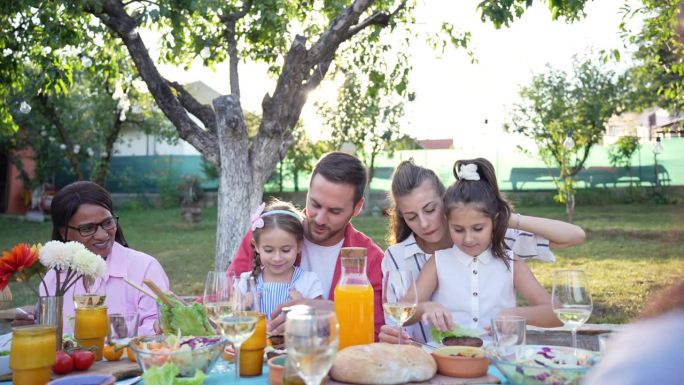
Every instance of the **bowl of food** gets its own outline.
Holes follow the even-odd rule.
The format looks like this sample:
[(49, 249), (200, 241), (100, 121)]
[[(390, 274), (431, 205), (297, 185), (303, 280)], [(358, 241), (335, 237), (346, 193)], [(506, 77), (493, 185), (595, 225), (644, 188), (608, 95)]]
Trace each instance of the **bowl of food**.
[(485, 356), (484, 350), (480, 347), (464, 346), (448, 346), (438, 349), (431, 353), (437, 364), (437, 372), (446, 376), (464, 378), (474, 378), (486, 375), (489, 365), (489, 361)]
[(599, 353), (582, 349), (575, 349), (570, 347), (535, 345), (523, 345), (500, 349), (493, 346), (486, 349), (485, 354), (500, 372), (514, 385), (579, 385), (586, 372), (599, 360)]
[(158, 335), (146, 337), (138, 337), (132, 340), (129, 346), (133, 352), (141, 369), (145, 371), (152, 367), (160, 367), (168, 363), (172, 363), (178, 368), (179, 376), (184, 377), (194, 377), (198, 369), (207, 375), (221, 354), (227, 341), (220, 337), (177, 337), (173, 335)]
[(283, 369), (285, 365), (287, 356), (283, 355), (273, 357), (268, 360), (269, 374), (269, 385), (282, 385), (283, 379)]

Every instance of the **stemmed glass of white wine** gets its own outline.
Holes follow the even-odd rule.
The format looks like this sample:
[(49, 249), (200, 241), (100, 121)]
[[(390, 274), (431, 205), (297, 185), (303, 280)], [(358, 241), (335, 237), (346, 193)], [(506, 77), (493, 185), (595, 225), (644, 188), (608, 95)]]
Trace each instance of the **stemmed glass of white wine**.
[(555, 270), (553, 277), (552, 303), (553, 310), (557, 317), (563, 322), (565, 326), (571, 328), (572, 338), (572, 344), (573, 348), (577, 348), (577, 339), (576, 335), (577, 329), (587, 321), (592, 313), (593, 305), (589, 291), (588, 282), (584, 271), (578, 270)]
[[(227, 317), (233, 315), (233, 306), (231, 302), (231, 295), (234, 278), (234, 274), (227, 275), (225, 271), (209, 271), (206, 277), (203, 298), (203, 304), (209, 318), (215, 325), (219, 325), (219, 320), (223, 317)], [(213, 373), (224, 374), (230, 372), (230, 366), (221, 361), (216, 364), (212, 370)]]
[(220, 328), (223, 334), (233, 345), (235, 349), (235, 373), (236, 383), (239, 382), (240, 375), (239, 371), (240, 353), (240, 348), (243, 343), (253, 335), (259, 318), (259, 312), (256, 282), (252, 276), (243, 276), (235, 280), (231, 288), (230, 301), (232, 308), (232, 314), (219, 317), (216, 322)]
[(299, 375), (307, 385), (318, 385), (327, 374), (333, 363), (339, 344), (339, 326), (335, 312), (328, 310), (318, 310), (314, 313), (289, 312), (286, 319), (285, 334), (288, 358), (294, 362)]
[[(404, 323), (412, 317), (415, 312), (417, 305), (417, 291), (414, 277), (412, 271), (398, 270), (393, 271), (388, 271), (383, 278), (383, 288), (382, 301), (385, 314), (397, 324), (401, 330)], [(401, 344), (401, 331), (399, 334), (399, 344)]]

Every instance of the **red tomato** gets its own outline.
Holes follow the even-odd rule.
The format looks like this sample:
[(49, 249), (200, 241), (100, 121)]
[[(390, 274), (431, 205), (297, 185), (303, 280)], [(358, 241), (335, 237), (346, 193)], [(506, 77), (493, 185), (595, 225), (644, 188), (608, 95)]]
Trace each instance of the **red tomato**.
[(52, 368), (53, 372), (56, 374), (67, 374), (73, 370), (74, 364), (72, 357), (63, 351), (58, 351), (56, 354), (56, 360)]
[(93, 364), (95, 359), (95, 355), (91, 351), (83, 350), (76, 350), (71, 353), (74, 363), (74, 369), (81, 371), (86, 370)]

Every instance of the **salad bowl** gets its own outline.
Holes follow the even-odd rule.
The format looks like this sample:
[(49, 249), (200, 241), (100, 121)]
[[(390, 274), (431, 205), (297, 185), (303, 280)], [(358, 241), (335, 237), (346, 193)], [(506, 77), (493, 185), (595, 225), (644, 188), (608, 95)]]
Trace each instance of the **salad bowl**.
[(178, 337), (174, 335), (155, 335), (157, 336), (137, 337), (131, 341), (130, 346), (143, 372), (152, 367), (160, 367), (168, 363), (174, 364), (178, 368), (180, 377), (193, 377), (198, 369), (207, 375), (221, 354), (227, 342), (221, 337)]
[(579, 385), (587, 371), (601, 358), (599, 353), (582, 349), (575, 349), (571, 347), (535, 345), (521, 345), (508, 348), (504, 351), (492, 346), (485, 349), (485, 354), (496, 368), (514, 385)]

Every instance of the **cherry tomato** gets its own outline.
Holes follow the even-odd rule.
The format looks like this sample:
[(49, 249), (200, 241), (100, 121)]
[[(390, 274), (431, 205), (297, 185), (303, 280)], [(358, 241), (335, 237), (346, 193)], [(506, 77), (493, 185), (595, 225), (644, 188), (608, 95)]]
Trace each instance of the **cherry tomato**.
[(103, 357), (108, 361), (118, 361), (122, 356), (124, 351), (123, 347), (115, 345), (105, 345), (103, 351)]
[(52, 368), (52, 369), (55, 374), (66, 374), (72, 371), (74, 367), (74, 363), (72, 357), (63, 351), (58, 351), (56, 354), (56, 360)]
[(72, 356), (74, 363), (74, 368), (80, 371), (87, 370), (93, 364), (95, 359), (95, 355), (91, 351), (83, 350), (76, 350), (72, 352)]

